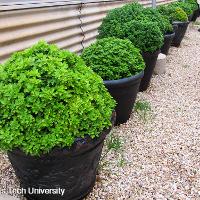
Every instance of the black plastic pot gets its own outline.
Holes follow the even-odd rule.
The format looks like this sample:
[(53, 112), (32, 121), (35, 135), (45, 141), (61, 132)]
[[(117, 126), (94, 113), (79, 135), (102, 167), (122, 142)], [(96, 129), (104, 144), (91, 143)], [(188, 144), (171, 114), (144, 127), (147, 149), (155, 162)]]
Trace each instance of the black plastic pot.
[(198, 3), (198, 18), (200, 15), (200, 7)]
[[(48, 154), (37, 157), (27, 155), (18, 149), (8, 152), (8, 156), (11, 163), (20, 182), (21, 187), (27, 191), (27, 192), (24, 196), (29, 200), (76, 200), (83, 199), (92, 189), (95, 183), (97, 169), (100, 158), (105, 137), (109, 133), (111, 128), (103, 131), (100, 137), (96, 139), (91, 139), (88, 135), (85, 139), (80, 138), (76, 140), (72, 147), (67, 149), (55, 148)], [(31, 188), (40, 189), (57, 189), (55, 188), (65, 189), (64, 195), (58, 194), (32, 194), (28, 192), (32, 192)], [(114, 123), (115, 116), (113, 114), (112, 121)]]
[(146, 67), (144, 71), (144, 75), (142, 79), (140, 85), (140, 89), (138, 90), (142, 91), (145, 91), (148, 87), (150, 83), (151, 78), (155, 67), (158, 56), (158, 55), (160, 52), (160, 50), (158, 50), (152, 53), (148, 52), (143, 52), (142, 54)]
[(164, 43), (162, 47), (161, 48), (161, 53), (166, 54), (164, 55), (168, 55), (169, 50), (173, 39), (175, 36), (175, 32), (171, 33), (164, 35)]
[(117, 102), (116, 111), (116, 125), (118, 125), (122, 123), (125, 123), (130, 117), (134, 104), (139, 88), (140, 83), (142, 78), (144, 74), (144, 72), (142, 72), (134, 76), (117, 80), (105, 80), (104, 83), (106, 87), (111, 95), (116, 101)]
[(188, 18), (189, 22), (191, 22), (193, 17), (193, 13), (191, 15), (190, 14)]
[(175, 31), (175, 37), (174, 37), (172, 42), (172, 46), (179, 47), (182, 41), (188, 27), (189, 23), (189, 21), (187, 22), (173, 22), (174, 25), (178, 25), (178, 27)]
[(174, 32), (178, 29), (178, 25), (176, 24), (172, 24), (173, 28), (173, 32)]
[(197, 10), (194, 10), (193, 15), (191, 21), (195, 22), (196, 20), (199, 16), (199, 9), (195, 9)]

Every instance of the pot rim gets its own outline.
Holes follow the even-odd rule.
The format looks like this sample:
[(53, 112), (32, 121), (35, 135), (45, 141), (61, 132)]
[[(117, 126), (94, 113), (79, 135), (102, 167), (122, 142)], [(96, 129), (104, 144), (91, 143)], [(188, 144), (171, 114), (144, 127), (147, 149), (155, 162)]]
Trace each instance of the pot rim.
[(175, 36), (175, 32), (170, 32), (172, 33), (166, 33), (164, 36), (164, 38), (166, 38)]
[(143, 52), (140, 54), (145, 55), (143, 54), (150, 55), (160, 53), (161, 49), (158, 49), (153, 52)]
[(137, 74), (130, 77), (120, 79), (114, 80), (105, 80), (103, 81), (106, 86), (114, 86), (127, 85), (134, 81), (139, 79), (143, 77), (144, 73), (144, 70), (142, 71)]
[(183, 22), (179, 21), (175, 21), (171, 24), (175, 25), (184, 24), (189, 24), (189, 21)]

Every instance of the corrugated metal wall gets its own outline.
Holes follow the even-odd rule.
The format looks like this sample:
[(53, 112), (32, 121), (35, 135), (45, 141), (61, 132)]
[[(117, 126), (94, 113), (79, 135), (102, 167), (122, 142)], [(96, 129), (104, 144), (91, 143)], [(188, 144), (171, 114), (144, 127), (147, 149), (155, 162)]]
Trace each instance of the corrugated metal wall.
[[(131, 1), (127, 0), (125, 1), (121, 1), (89, 2), (81, 3), (77, 1), (55, 4), (55, 0), (52, 7), (50, 3), (41, 5), (34, 4), (34, 8), (29, 8), (33, 6), (25, 4), (19, 5), (0, 5), (0, 62), (2, 62), (10, 56), (13, 52), (21, 50), (30, 46), (39, 40), (44, 39), (50, 43), (56, 43), (61, 48), (68, 49), (74, 52), (81, 52), (82, 48), (87, 46), (96, 39), (97, 29), (100, 24), (102, 19), (110, 9), (121, 6)], [(149, 0), (140, 1), (143, 5), (150, 6), (151, 4)], [(174, 0), (158, 0), (158, 4), (167, 3)]]

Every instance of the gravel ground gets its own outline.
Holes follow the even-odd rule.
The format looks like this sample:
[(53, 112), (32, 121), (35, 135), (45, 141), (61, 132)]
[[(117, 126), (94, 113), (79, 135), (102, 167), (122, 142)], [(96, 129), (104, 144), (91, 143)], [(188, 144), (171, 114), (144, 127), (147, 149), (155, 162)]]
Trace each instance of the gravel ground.
[[(105, 157), (101, 163), (101, 168), (97, 177), (97, 181), (94, 190), (85, 200), (148, 200), (200, 200), (200, 102), (200, 34), (195, 26), (190, 26), (180, 48), (171, 48), (170, 53), (167, 58), (168, 69), (166, 74), (153, 77), (150, 88), (145, 92), (138, 94), (138, 100), (143, 100), (150, 103), (151, 107), (151, 111), (147, 112), (147, 117), (144, 121), (135, 111), (127, 123), (115, 128), (112, 132), (114, 136), (120, 138), (123, 144), (117, 151), (111, 150)], [(18, 183), (12, 169), (5, 155), (0, 152), (0, 190), (7, 187), (18, 188)], [(103, 152), (106, 153), (106, 146)]]

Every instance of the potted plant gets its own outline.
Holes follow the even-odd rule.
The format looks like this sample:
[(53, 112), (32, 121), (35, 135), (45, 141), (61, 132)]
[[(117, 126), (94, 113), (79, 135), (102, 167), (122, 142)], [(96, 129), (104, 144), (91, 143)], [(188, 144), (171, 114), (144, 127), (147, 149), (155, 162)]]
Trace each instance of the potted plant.
[[(16, 53), (4, 64), (0, 66), (0, 94), (1, 98), (0, 111), (1, 119), (0, 124), (1, 128), (0, 133), (0, 145), (1, 149), (8, 151), (8, 155), (16, 174), (20, 181), (21, 187), (27, 191), (25, 195), (28, 199), (47, 200), (64, 200), (80, 199), (87, 195), (94, 186), (97, 167), (101, 154), (104, 139), (111, 129), (112, 113), (115, 106), (115, 102), (107, 91), (101, 78), (85, 65), (80, 57), (68, 51), (58, 49), (55, 45), (49, 45), (42, 41), (29, 49)], [(58, 192), (59, 188), (63, 190), (62, 194)], [(40, 193), (36, 192), (40, 189)]]
[(164, 55), (168, 55), (170, 47), (175, 36), (175, 31), (177, 29), (172, 26), (172, 30), (170, 25), (170, 27), (166, 33), (164, 35), (164, 39), (163, 46), (161, 48), (161, 53), (166, 54)]
[(199, 5), (196, 0), (185, 0), (185, 3), (190, 4), (192, 11), (193, 9), (193, 14), (191, 20), (191, 21), (195, 22), (197, 18), (198, 16), (199, 18)]
[(173, 23), (175, 26), (176, 24), (178, 28), (177, 29), (175, 32), (175, 36), (172, 42), (172, 46), (179, 47), (182, 41), (182, 40), (184, 37), (188, 27), (189, 23), (187, 15), (181, 8), (176, 7), (174, 10), (174, 13), (172, 14), (173, 20), (174, 18)]
[(161, 53), (167, 55), (173, 39), (175, 35), (175, 33), (173, 29), (172, 24), (170, 22), (169, 18), (163, 15), (161, 15), (157, 9), (149, 8), (145, 8), (140, 15), (143, 15), (143, 17), (141, 17), (141, 20), (144, 20), (145, 18), (150, 21), (152, 22), (156, 22), (161, 31), (164, 36), (164, 42), (162, 47), (161, 48)]
[(133, 45), (141, 50), (144, 61), (146, 66), (144, 72), (144, 76), (142, 79), (140, 86), (140, 91), (144, 91), (148, 88), (153, 72), (157, 59), (159, 52), (160, 54), (160, 49), (163, 44), (163, 35), (156, 23), (151, 22), (147, 21), (137, 21), (133, 20), (125, 24), (123, 28), (124, 28), (124, 38), (126, 38), (130, 40), (133, 44)]
[(111, 38), (107, 37), (109, 38), (100, 39), (95, 43), (86, 48), (82, 53), (82, 57), (85, 62), (87, 66), (91, 67), (94, 72), (101, 76), (104, 81), (106, 87), (117, 103), (116, 110), (116, 124), (125, 123), (129, 118), (132, 111), (133, 107), (139, 87), (141, 79), (143, 76), (143, 72), (145, 65), (142, 57), (140, 53), (139, 49), (135, 48), (129, 40), (125, 40), (116, 38)]
[(177, 2), (173, 2), (171, 5), (175, 7), (179, 7), (179, 8), (183, 9), (183, 11), (187, 14), (188, 18), (188, 19), (193, 17), (193, 9), (191, 5), (191, 4), (185, 2), (179, 1)]
[(161, 6), (158, 8), (159, 12), (165, 16), (167, 16), (170, 20), (173, 25), (176, 26), (175, 33), (175, 37), (173, 38), (172, 45), (173, 46), (177, 47), (180, 46), (182, 40), (185, 34), (189, 23), (187, 15), (180, 7), (172, 6), (174, 5), (169, 5), (167, 6)]
[(148, 8), (143, 8), (140, 4), (136, 3), (131, 3), (119, 8), (114, 9), (108, 12), (107, 16), (104, 18), (98, 30), (99, 33), (98, 38), (113, 37), (118, 37), (120, 38), (122, 34), (123, 36), (123, 31), (121, 28), (124, 24), (133, 20), (140, 21), (148, 21), (157, 23), (157, 24), (161, 31), (164, 35), (173, 32), (173, 30), (172, 25), (167, 17), (161, 15), (156, 9)]
[(200, 7), (196, 8), (193, 12), (193, 16), (192, 14), (191, 21), (194, 22), (195, 22), (199, 16), (199, 11), (200, 13), (199, 8)]

